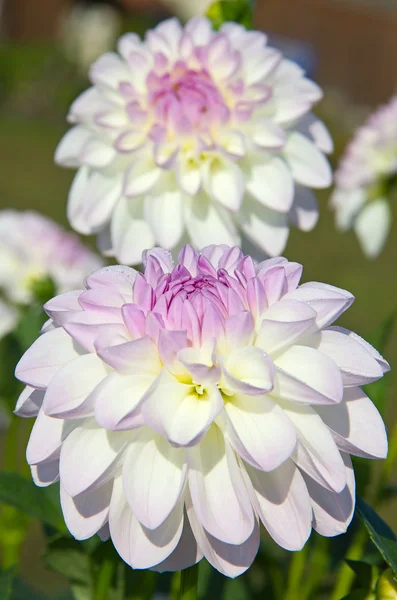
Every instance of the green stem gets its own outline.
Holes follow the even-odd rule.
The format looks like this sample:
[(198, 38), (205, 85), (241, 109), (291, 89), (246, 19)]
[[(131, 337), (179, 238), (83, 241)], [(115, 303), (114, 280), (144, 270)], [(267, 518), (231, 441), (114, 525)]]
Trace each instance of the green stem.
[[(348, 594), (351, 588), (355, 576), (354, 572), (344, 561), (339, 570), (337, 577), (337, 583), (332, 593), (331, 600), (339, 600)], [(354, 538), (351, 546), (346, 556), (346, 558), (353, 560), (357, 560), (361, 558), (363, 553), (364, 547), (367, 541), (368, 536), (365, 528), (361, 526)]]
[(113, 561), (109, 559), (105, 559), (102, 564), (98, 575), (94, 600), (108, 600), (111, 585), (115, 567), (115, 565)]
[(182, 571), (181, 570), (180, 585), (179, 600), (197, 600), (198, 569), (198, 564), (195, 565)]
[(325, 572), (326, 572), (329, 562), (329, 544), (328, 539), (320, 536), (316, 536), (314, 546), (311, 553), (310, 568), (309, 568), (305, 582), (301, 589), (299, 600), (305, 600), (309, 599), (321, 583)]
[(290, 564), (289, 568), (287, 585), (287, 589), (283, 600), (295, 600), (299, 597), (300, 599), (300, 593), (299, 595), (304, 568), (307, 561), (308, 545), (306, 545), (302, 550), (293, 554)]

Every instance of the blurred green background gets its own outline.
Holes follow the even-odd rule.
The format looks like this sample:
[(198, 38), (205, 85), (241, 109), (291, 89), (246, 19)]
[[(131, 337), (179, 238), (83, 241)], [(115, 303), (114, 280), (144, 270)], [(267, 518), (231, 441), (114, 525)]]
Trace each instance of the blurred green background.
[[(88, 59), (78, 44), (94, 45), (98, 40), (82, 39), (73, 30), (72, 12), (74, 2), (60, 1), (57, 12), (55, 0), (51, 4), (44, 0), (2, 0), (0, 9), (0, 208), (33, 209), (41, 212), (67, 227), (65, 210), (68, 192), (74, 173), (56, 166), (53, 160), (54, 150), (67, 128), (66, 115), (71, 102), (87, 85), (84, 62)], [(314, 231), (306, 234), (292, 229), (285, 256), (304, 265), (303, 281), (323, 281), (349, 290), (357, 297), (355, 302), (339, 323), (368, 339), (382, 322), (397, 310), (397, 225), (395, 220), (385, 249), (377, 260), (368, 261), (361, 252), (354, 234), (335, 231), (333, 215), (328, 208), (329, 190), (318, 195), (321, 209), (320, 221)], [(274, 41), (308, 69), (311, 77), (318, 78), (325, 88), (325, 97), (315, 111), (326, 121), (335, 140), (336, 150), (331, 160), (335, 164), (351, 133), (374, 105), (388, 100), (387, 92), (394, 89), (393, 75), (383, 68), (383, 75), (387, 80), (375, 90), (371, 88), (362, 98), (357, 91), (363, 88), (361, 74), (352, 69), (347, 84), (332, 75), (332, 68), (321, 68), (321, 58), (330, 59), (320, 40), (317, 46), (309, 31), (303, 31), (298, 22), (294, 25), (287, 21), (283, 32), (273, 1), (266, 4), (258, 1), (256, 19), (259, 26), (275, 32)], [(96, 32), (100, 47), (102, 38), (109, 34), (110, 46), (121, 32), (131, 30), (141, 32), (169, 14), (170, 8), (159, 2), (126, 0), (113, 4), (102, 29)], [(44, 578), (40, 557), (44, 547), (39, 522), (31, 521), (29, 535), (22, 552), (22, 570), (27, 582), (47, 592), (64, 590), (65, 580), (48, 572)], [(350, 1), (338, 3), (345, 6), (347, 20), (350, 24), (352, 47), (359, 51), (366, 33), (359, 34), (363, 14), (373, 14), (379, 19), (379, 6), (366, 1), (361, 8), (351, 8)], [(387, 424), (390, 431), (397, 418), (397, 405), (394, 400), (397, 390), (397, 373), (394, 369), (389, 375)], [(387, 344), (385, 355), (392, 366), (397, 364), (397, 327)], [(397, 500), (392, 500), (382, 507), (382, 514), (392, 525), (397, 526)], [(324, 10), (321, 17), (317, 16), (312, 28), (324, 27), (326, 39), (327, 6), (332, 13), (334, 2), (322, 0)], [(105, 31), (109, 19), (113, 21), (112, 35)], [(24, 465), (22, 441), (19, 465)], [(30, 424), (26, 424), (22, 440), (26, 438)], [(391, 11), (388, 18), (397, 20), (395, 12)], [(379, 35), (379, 47), (385, 42)], [(0, 438), (0, 454), (4, 447)], [(341, 59), (336, 51), (335, 61)], [(94, 246), (94, 240), (86, 240)]]

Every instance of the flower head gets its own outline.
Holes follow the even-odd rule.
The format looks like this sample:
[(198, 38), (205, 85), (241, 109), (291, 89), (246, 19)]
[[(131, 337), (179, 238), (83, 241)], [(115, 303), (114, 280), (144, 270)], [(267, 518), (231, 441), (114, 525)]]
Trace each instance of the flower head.
[(146, 34), (144, 41), (134, 34), (126, 35), (119, 40), (118, 53), (106, 53), (91, 67), (90, 76), (93, 86), (76, 100), (70, 110), (69, 120), (76, 125), (62, 139), (55, 157), (60, 164), (79, 168), (69, 196), (68, 213), (72, 226), (82, 234), (98, 233), (101, 249), (126, 264), (138, 264), (144, 249), (158, 244), (170, 250), (180, 245), (187, 236), (198, 249), (209, 243), (239, 244), (239, 229), (269, 255), (278, 255), (285, 248), (291, 221), (304, 231), (313, 228), (317, 219), (317, 204), (310, 188), (327, 187), (331, 181), (331, 170), (322, 152), (331, 151), (332, 144), (324, 125), (308, 112), (322, 95), (318, 86), (305, 78), (302, 70), (274, 49), (267, 46), (265, 34), (246, 30), (235, 23), (226, 23), (217, 33), (207, 18), (193, 18), (183, 29), (176, 19), (168, 20)]
[(38, 416), (26, 451), (35, 482), (42, 487), (60, 479), (62, 507), (68, 528), (77, 539), (85, 539), (96, 533), (111, 538), (122, 558), (136, 569), (179, 570), (196, 562), (204, 555), (214, 567), (232, 578), (244, 572), (254, 560), (259, 545), (259, 520), (280, 546), (294, 551), (304, 546), (312, 527), (327, 537), (346, 531), (354, 510), (354, 478), (349, 453), (365, 457), (385, 457), (387, 450), (385, 428), (379, 413), (359, 386), (378, 379), (390, 368), (384, 359), (360, 337), (331, 323), (354, 301), (351, 293), (319, 282), (298, 285), (302, 266), (279, 257), (257, 264), (236, 247), (210, 246), (198, 253), (190, 246), (185, 246), (175, 266), (167, 252), (158, 248), (144, 254), (144, 274), (127, 267), (107, 267), (87, 277), (85, 289), (58, 296), (45, 305), (52, 322), (17, 365), (16, 376), (27, 384), (15, 411), (22, 416)]
[(355, 135), (348, 145), (335, 175), (336, 189), (331, 198), (331, 207), (336, 211), (336, 222), (339, 229), (344, 230), (354, 229), (364, 253), (370, 258), (375, 258), (382, 250), (390, 230), (391, 220), (391, 212), (387, 197), (397, 172), (397, 97), (393, 97), (387, 105), (381, 107), (367, 119), (366, 123), (358, 129)]
[(20, 212), (12, 210), (2, 210), (0, 214), (0, 293), (3, 293), (6, 299), (17, 304), (28, 304), (32, 301), (34, 284), (50, 276), (58, 294), (73, 289), (81, 285), (85, 274), (104, 265), (100, 258), (82, 245), (76, 236), (66, 232), (59, 226), (47, 218), (35, 212)]

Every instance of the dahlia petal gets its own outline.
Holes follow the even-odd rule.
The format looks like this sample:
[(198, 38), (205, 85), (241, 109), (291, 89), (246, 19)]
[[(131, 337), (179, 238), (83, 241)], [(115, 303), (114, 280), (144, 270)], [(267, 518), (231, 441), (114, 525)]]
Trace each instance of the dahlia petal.
[[(173, 269), (175, 265), (173, 260), (172, 255), (169, 251), (159, 247), (157, 247), (149, 250), (145, 250), (142, 257), (143, 259), (143, 263), (146, 268), (150, 257), (155, 258), (164, 273), (170, 273)], [(145, 272), (146, 279), (147, 277)]]
[(295, 132), (291, 133), (283, 150), (283, 154), (287, 162), (291, 169), (294, 179), (301, 184), (316, 188), (326, 188), (332, 183), (332, 173), (328, 162), (324, 156), (310, 140), (301, 134)]
[(245, 81), (248, 86), (258, 83), (265, 79), (277, 66), (281, 60), (281, 53), (272, 48), (263, 48), (261, 51), (252, 56), (250, 61), (246, 61), (244, 66), (245, 72)]
[(73, 228), (78, 232), (82, 234), (89, 235), (93, 233), (93, 229), (90, 223), (88, 223), (84, 214), (84, 208), (85, 194), (89, 184), (91, 172), (88, 167), (83, 166), (78, 171), (74, 178), (69, 192), (67, 208), (67, 217)]
[(354, 513), (355, 503), (355, 483), (354, 474), (349, 455), (341, 454), (345, 465), (347, 483), (343, 490), (339, 492), (335, 492), (324, 489), (321, 485), (305, 474), (304, 475), (305, 480), (311, 499), (314, 518), (313, 523), (313, 527), (318, 533), (327, 537), (332, 537), (346, 532), (347, 528), (350, 523)]
[(229, 577), (234, 578), (244, 573), (252, 564), (257, 554), (259, 548), (260, 538), (259, 527), (256, 521), (252, 532), (248, 539), (241, 544), (232, 544), (226, 543), (210, 535), (201, 525), (191, 505), (188, 509), (188, 516), (192, 530), (197, 541), (200, 550), (211, 565), (221, 573)]
[(287, 222), (287, 217), (285, 213), (277, 212), (269, 209), (253, 199), (246, 197), (240, 212), (237, 216), (243, 230), (250, 240), (265, 252), (270, 255), (278, 255), (284, 250), (289, 234), (289, 230)]
[(134, 162), (126, 173), (124, 184), (124, 192), (126, 196), (136, 197), (146, 193), (157, 183), (161, 175), (161, 168), (160, 170), (150, 158), (143, 158)]
[(121, 176), (113, 176), (115, 177), (105, 176), (99, 172), (94, 172), (90, 177), (84, 190), (78, 218), (83, 222), (88, 224), (92, 231), (96, 231), (101, 228), (109, 221), (112, 212), (117, 202), (122, 194)]
[(68, 131), (62, 139), (57, 148), (55, 154), (55, 163), (68, 167), (80, 167), (80, 158), (83, 148), (92, 136), (92, 132), (84, 126), (77, 125)]
[(183, 196), (179, 190), (167, 190), (163, 188), (161, 190), (152, 192), (146, 195), (144, 213), (147, 221), (153, 233), (156, 242), (168, 250), (173, 248), (177, 245), (181, 238), (184, 230), (184, 215)]
[(121, 198), (118, 203), (113, 214), (111, 225), (111, 235), (113, 248), (116, 256), (122, 263), (131, 264), (137, 264), (141, 262), (142, 252), (147, 248), (153, 247), (155, 243), (154, 237), (149, 226), (144, 218), (142, 199), (129, 200), (125, 198)]
[(125, 302), (123, 297), (115, 288), (111, 287), (100, 286), (81, 292), (79, 299), (79, 303), (83, 310), (89, 312), (93, 312), (106, 315), (109, 319), (111, 313), (119, 317), (120, 310)]
[(55, 419), (46, 415), (41, 407), (37, 418), (33, 426), (32, 432), (27, 447), (26, 456), (28, 464), (32, 465), (53, 460), (58, 457), (60, 448), (63, 442), (69, 434), (79, 424), (79, 420), (73, 421), (65, 421), (61, 419)]
[(343, 380), (345, 386), (360, 386), (375, 381), (383, 376), (383, 372), (381, 367), (374, 357), (367, 351), (365, 347), (348, 334), (351, 332), (335, 327), (331, 327), (314, 335), (314, 339), (319, 342), (315, 344), (317, 349), (331, 358), (337, 365), (342, 372)]
[(156, 376), (161, 369), (161, 364), (157, 350), (153, 343), (148, 336), (121, 345), (105, 348), (98, 352), (99, 357), (108, 364), (119, 372), (131, 375), (138, 373)]
[(340, 453), (330, 432), (314, 409), (308, 406), (298, 406), (283, 402), (282, 407), (286, 415), (292, 422), (295, 428), (299, 442), (297, 446), (293, 459), (297, 466), (329, 490), (340, 492), (345, 487), (346, 477), (344, 465)]
[(315, 322), (316, 316), (315, 310), (303, 302), (282, 299), (268, 308), (263, 314), (263, 320), (255, 342), (255, 345), (270, 354), (278, 352), (295, 343), (305, 333), (312, 329)]
[(282, 410), (272, 399), (265, 396), (252, 396), (234, 395), (227, 399), (225, 406), (226, 418), (226, 432), (234, 449), (242, 458), (261, 470), (270, 471), (278, 467), (290, 456), (296, 444), (296, 435), (293, 426)]
[(132, 78), (127, 66), (119, 57), (116, 53), (109, 52), (101, 56), (91, 67), (89, 75), (92, 82), (97, 85), (107, 86), (113, 88), (117, 88), (122, 81), (130, 81)]
[(321, 283), (311, 282), (300, 286), (299, 288), (288, 293), (285, 297), (285, 299), (297, 300), (305, 302), (311, 306), (317, 313), (316, 323), (318, 328), (321, 329), (331, 324), (346, 310), (350, 307), (354, 300), (354, 296), (345, 290), (329, 285)]
[(130, 446), (126, 454), (123, 464), (123, 486), (127, 501), (134, 515), (142, 525), (151, 530), (157, 529), (168, 517), (174, 509), (180, 497), (185, 482), (186, 472), (185, 454), (183, 449), (174, 448), (168, 444), (164, 438), (147, 428), (139, 430), (138, 436)]
[(60, 459), (60, 473), (62, 482), (66, 492), (73, 497), (83, 492), (97, 488), (111, 479), (114, 474), (119, 456), (131, 438), (131, 432), (109, 432), (99, 427), (94, 420), (90, 419), (85, 421), (71, 432), (62, 444)]
[(258, 201), (268, 208), (280, 212), (289, 212), (294, 198), (294, 183), (290, 170), (282, 159), (276, 157), (265, 163), (253, 165), (247, 185), (247, 189), (254, 197)]
[(147, 393), (142, 406), (142, 413), (148, 425), (166, 437), (169, 442), (178, 446), (188, 446), (198, 443), (223, 407), (222, 397), (217, 389), (207, 385), (201, 394), (196, 394), (193, 385), (182, 384), (164, 368)]
[(361, 188), (350, 190), (345, 190), (340, 188), (336, 188), (330, 198), (330, 207), (336, 210), (336, 219), (335, 217), (336, 226), (340, 231), (344, 231), (348, 230), (352, 227), (355, 220), (368, 199), (367, 191)]
[(387, 458), (387, 437), (384, 422), (376, 407), (361, 389), (352, 387), (345, 389), (343, 402), (336, 407), (317, 406), (316, 410), (331, 432), (338, 447), (348, 453), (366, 458)]
[(102, 140), (91, 137), (85, 144), (79, 157), (82, 164), (93, 168), (102, 168), (108, 166), (116, 157), (116, 150)]
[(35, 484), (39, 487), (47, 487), (59, 481), (59, 459), (55, 459), (55, 460), (31, 466), (31, 472), (32, 478)]
[[(123, 423), (131, 416), (138, 407), (144, 395), (153, 382), (153, 376), (139, 374), (129, 375), (125, 375), (114, 372), (109, 375), (97, 386), (92, 395), (95, 409), (95, 419), (99, 426), (109, 430), (120, 430), (128, 428)], [(111, 402), (112, 398), (117, 398), (117, 402)]]
[(17, 364), (15, 372), (17, 378), (29, 385), (36, 388), (46, 388), (58, 369), (70, 361), (78, 357), (81, 351), (67, 333), (61, 328), (56, 328), (41, 335), (25, 353)]
[(125, 329), (122, 324), (121, 319), (121, 313), (118, 315), (112, 312), (76, 311), (69, 319), (64, 321), (63, 326), (64, 330), (74, 339), (77, 344), (84, 348), (87, 352), (91, 353), (97, 351), (96, 342), (100, 335), (104, 333), (119, 336), (125, 334)]
[(287, 139), (284, 130), (269, 119), (261, 119), (252, 123), (253, 131), (252, 140), (260, 147), (266, 149), (281, 149), (285, 144)]
[(209, 351), (205, 351), (203, 348), (199, 349), (198, 348), (188, 347), (180, 350), (177, 355), (179, 361), (184, 365), (194, 381), (199, 382), (202, 384), (216, 384), (220, 380), (221, 372), (220, 368), (213, 364), (213, 353), (209, 347)]
[(126, 266), (113, 265), (111, 266), (107, 266), (94, 272), (86, 278), (86, 286), (89, 288), (93, 288), (99, 286), (110, 286), (115, 289), (124, 297), (126, 301), (131, 301), (132, 297), (132, 288), (137, 274), (136, 270)]
[(178, 504), (166, 521), (157, 529), (152, 531), (144, 528), (134, 516), (125, 498), (121, 477), (118, 477), (114, 482), (113, 492), (110, 506), (109, 521), (110, 533), (116, 549), (124, 561), (136, 569), (146, 569), (156, 565), (167, 558), (176, 547), (181, 537), (183, 528), (183, 510), (182, 503)]
[(219, 143), (223, 150), (233, 158), (242, 158), (246, 154), (247, 150), (246, 138), (243, 134), (236, 130), (222, 132), (219, 138)]
[(212, 26), (210, 20), (205, 17), (195, 17), (189, 21), (186, 27), (186, 32), (189, 34), (195, 45), (204, 45), (208, 44), (212, 36)]
[(47, 415), (60, 418), (81, 418), (92, 414), (94, 407), (93, 400), (90, 396), (94, 389), (107, 375), (107, 370), (101, 359), (95, 354), (86, 354), (76, 358), (61, 368), (53, 377), (45, 394), (43, 405), (43, 409)]
[(380, 198), (375, 201), (370, 203), (360, 212), (355, 221), (354, 225), (354, 229), (364, 253), (370, 258), (376, 258), (382, 250), (388, 237), (390, 231), (392, 220), (392, 215), (389, 203), (385, 198)]
[(17, 416), (25, 418), (37, 417), (39, 411), (42, 405), (44, 397), (44, 391), (33, 388), (27, 385), (24, 390), (20, 395), (17, 402), (14, 412)]
[(293, 203), (289, 215), (290, 220), (302, 231), (311, 231), (317, 223), (319, 216), (318, 203), (314, 194), (308, 189), (298, 185), (295, 185), (295, 195), (293, 199)]
[(178, 262), (182, 265), (187, 268), (187, 269), (194, 278), (197, 273), (197, 263), (199, 255), (193, 247), (189, 244), (186, 244), (180, 252), (178, 258)]
[(184, 524), (182, 534), (178, 544), (174, 551), (163, 561), (154, 567), (152, 567), (152, 570), (162, 573), (168, 571), (177, 571), (188, 568), (199, 562), (203, 556), (202, 552), (199, 550), (196, 539), (192, 531), (187, 515), (185, 513), (184, 518)]
[(157, 26), (155, 30), (165, 39), (173, 54), (177, 52), (182, 35), (183, 31), (180, 21), (176, 17), (170, 18), (163, 21)]
[(279, 302), (287, 292), (288, 288), (288, 282), (284, 266), (279, 266), (276, 264), (264, 273), (260, 271), (259, 276), (262, 279), (268, 306), (272, 306)]
[(330, 135), (328, 130), (322, 121), (314, 118), (312, 122), (308, 125), (308, 129), (311, 136), (313, 140), (319, 149), (325, 153), (328, 154), (332, 153), (334, 149), (333, 141)]
[(185, 221), (187, 230), (194, 246), (199, 248), (204, 247), (211, 243), (215, 239), (222, 244), (222, 243), (233, 246), (237, 244), (239, 239), (235, 226), (225, 211), (211, 203), (205, 194), (198, 194), (191, 202), (186, 205)]
[[(246, 493), (242, 476), (233, 451), (226, 445), (219, 429), (214, 425), (201, 443), (190, 448), (188, 452), (188, 481), (194, 510), (200, 523), (208, 532), (221, 541), (231, 544), (242, 544), (251, 536), (255, 523), (255, 519), (252, 508)], [(224, 497), (228, 499), (227, 503), (224, 502)], [(205, 555), (205, 550), (201, 548)]]
[(84, 540), (89, 538), (96, 534), (103, 526), (107, 521), (112, 491), (113, 482), (108, 482), (103, 486), (92, 491), (85, 492), (73, 498), (66, 492), (62, 485), (60, 487), (60, 498), (62, 510), (68, 529), (77, 540)]
[(222, 160), (217, 159), (210, 165), (209, 170), (207, 184), (209, 192), (213, 199), (220, 203), (226, 208), (232, 211), (238, 211), (242, 202), (244, 191), (244, 179), (240, 168), (231, 161), (226, 158)]
[(246, 465), (247, 474), (253, 489), (254, 505), (259, 516), (265, 528), (272, 537), (281, 547), (291, 551), (296, 551), (302, 549), (311, 532), (312, 516), (311, 500), (304, 479), (292, 461), (288, 460), (271, 472), (265, 472), (255, 469), (251, 465)]
[(391, 368), (389, 364), (381, 355), (375, 348), (354, 332), (345, 329), (341, 327), (334, 327), (332, 328), (346, 334), (364, 347), (367, 352), (371, 354), (371, 355), (378, 363), (382, 369), (383, 373), (387, 373)]
[(227, 318), (225, 325), (226, 342), (229, 350), (230, 351), (236, 348), (241, 348), (247, 346), (252, 345), (255, 328), (254, 320), (251, 313), (247, 311), (243, 311)]
[(331, 404), (341, 402), (343, 395), (343, 382), (341, 373), (334, 361), (324, 354), (310, 347), (294, 345), (274, 360), (275, 367), (274, 378), (274, 394), (278, 397), (294, 402), (306, 404)]
[(44, 305), (44, 309), (48, 315), (57, 325), (61, 325), (68, 320), (69, 315), (75, 313), (75, 311), (82, 311), (78, 299), (83, 290), (72, 291), (66, 292), (55, 297), (49, 301)]
[(223, 362), (222, 368), (224, 381), (222, 385), (225, 389), (235, 394), (252, 395), (262, 395), (272, 390), (273, 386), (273, 379), (274, 367), (271, 359), (264, 351), (259, 348), (248, 346), (248, 347), (236, 349), (231, 352)]
[(184, 193), (193, 196), (199, 192), (202, 181), (202, 177), (199, 164), (192, 158), (187, 158), (181, 153), (179, 154), (175, 175), (178, 183)]

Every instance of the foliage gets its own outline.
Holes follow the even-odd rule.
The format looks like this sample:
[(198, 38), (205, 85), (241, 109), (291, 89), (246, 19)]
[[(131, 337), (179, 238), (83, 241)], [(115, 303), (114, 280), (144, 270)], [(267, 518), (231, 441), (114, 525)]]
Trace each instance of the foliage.
[(224, 22), (234, 21), (243, 25), (247, 28), (252, 28), (253, 18), (252, 14), (253, 12), (253, 0), (219, 0), (211, 4), (207, 12), (207, 15), (212, 22), (215, 29), (219, 29)]

